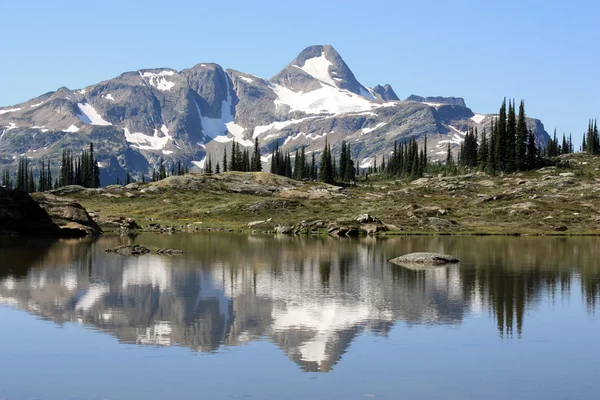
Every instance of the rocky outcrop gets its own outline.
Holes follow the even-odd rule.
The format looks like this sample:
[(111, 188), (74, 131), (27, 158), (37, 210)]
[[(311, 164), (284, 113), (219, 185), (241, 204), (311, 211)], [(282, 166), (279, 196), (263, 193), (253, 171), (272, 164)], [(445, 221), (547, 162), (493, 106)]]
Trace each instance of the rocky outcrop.
[(36, 236), (45, 235), (61, 237), (78, 237), (95, 235), (103, 232), (100, 228), (81, 205), (75, 201), (47, 194), (34, 194), (33, 196), (23, 192), (0, 187), (0, 235), (21, 235)]
[(83, 206), (71, 199), (60, 197), (54, 195), (37, 193), (33, 197), (35, 201), (49, 215), (52, 220), (58, 227), (61, 236), (76, 237), (90, 236), (103, 233), (101, 229), (98, 225), (91, 217)]
[(434, 266), (457, 263), (460, 261), (456, 258), (449, 255), (437, 253), (419, 252), (417, 253), (412, 253), (408, 254), (389, 260), (389, 262), (400, 265), (413, 265)]
[(37, 203), (32, 199), (30, 195), (24, 192), (12, 190), (0, 186), (0, 235), (27, 235), (31, 236), (46, 235), (53, 235), (58, 236), (60, 231), (58, 227), (52, 220), (49, 214)]

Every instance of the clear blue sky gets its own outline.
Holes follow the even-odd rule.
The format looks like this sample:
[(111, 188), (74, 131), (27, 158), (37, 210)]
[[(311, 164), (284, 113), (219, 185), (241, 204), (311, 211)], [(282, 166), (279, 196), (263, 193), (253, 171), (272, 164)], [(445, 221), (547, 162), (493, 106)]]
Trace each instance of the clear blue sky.
[(294, 1), (140, 1), (0, 0), (0, 106), (11, 105), (63, 86), (75, 89), (111, 78), (125, 71), (156, 67), (186, 68), (202, 62), (211, 62), (266, 78), (272, 77), (308, 45), (332, 43), (364, 86), (390, 83), (401, 98), (414, 94), (464, 97), (474, 112), (496, 113), (503, 96), (525, 99), (527, 115), (542, 119), (548, 131), (571, 132), (579, 140), (589, 118), (600, 117), (600, 6), (597, 1), (473, 1), (344, 1), (312, 0)]

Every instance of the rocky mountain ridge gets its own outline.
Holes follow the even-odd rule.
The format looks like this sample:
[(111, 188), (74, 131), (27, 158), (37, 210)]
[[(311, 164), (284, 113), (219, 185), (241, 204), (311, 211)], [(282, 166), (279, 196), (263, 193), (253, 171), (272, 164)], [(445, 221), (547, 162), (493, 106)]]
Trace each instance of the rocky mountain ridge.
[[(265, 79), (210, 63), (203, 63), (181, 71), (165, 68), (126, 72), (115, 78), (77, 90), (62, 88), (17, 105), (0, 108), (0, 168), (14, 166), (19, 157), (51, 159), (57, 169), (63, 148), (81, 149), (91, 141), (95, 143), (101, 167), (101, 182), (106, 185), (129, 172), (136, 178), (147, 177), (163, 157), (169, 166), (180, 160), (199, 169), (203, 169), (209, 153), (213, 160), (222, 160), (223, 150), (230, 149), (233, 141), (250, 148), (257, 138), (261, 148), (263, 165), (268, 167), (272, 150), (276, 145), (288, 152), (306, 146), (306, 152), (320, 154), (326, 140), (333, 145), (334, 154), (343, 140), (351, 144), (353, 157), (365, 168), (392, 150), (395, 141), (406, 141), (415, 136), (420, 143), (427, 136), (430, 159), (444, 158), (447, 143), (457, 150), (469, 127), (488, 128), (493, 115), (473, 113), (461, 98), (421, 97), (413, 95), (401, 102), (390, 85), (367, 88), (358, 81), (346, 63), (332, 46), (310, 46), (270, 80)], [(543, 147), (550, 138), (539, 120), (528, 119), (528, 124)]]

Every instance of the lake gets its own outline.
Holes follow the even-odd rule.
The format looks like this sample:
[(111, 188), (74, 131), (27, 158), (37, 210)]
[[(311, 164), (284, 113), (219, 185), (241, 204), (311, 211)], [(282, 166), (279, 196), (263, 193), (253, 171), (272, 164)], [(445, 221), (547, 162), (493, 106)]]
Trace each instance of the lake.
[[(207, 233), (166, 235), (143, 234), (133, 238), (107, 235), (95, 240), (0, 239), (0, 399), (369, 399), (456, 399), (475, 398), (498, 399), (597, 399), (599, 391), (600, 327), (596, 313), (600, 300), (600, 238), (588, 237), (493, 237), (427, 236), (348, 240)], [(392, 265), (385, 260), (417, 250), (448, 253), (462, 260), (458, 265), (421, 270)], [(110, 247), (133, 243), (186, 250), (186, 255), (126, 257), (103, 252)]]

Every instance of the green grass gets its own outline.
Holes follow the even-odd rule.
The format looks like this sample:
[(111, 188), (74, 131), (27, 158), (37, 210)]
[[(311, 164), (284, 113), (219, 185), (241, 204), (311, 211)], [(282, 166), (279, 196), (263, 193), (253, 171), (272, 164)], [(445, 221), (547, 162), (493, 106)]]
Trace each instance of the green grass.
[[(257, 230), (271, 230), (278, 225), (294, 225), (303, 220), (318, 220), (331, 221), (350, 220), (363, 213), (368, 213), (399, 228), (385, 234), (390, 235), (421, 234), (567, 235), (600, 235), (600, 225), (593, 217), (600, 219), (600, 202), (598, 193), (589, 188), (578, 190), (579, 185), (598, 186), (600, 160), (592, 156), (571, 156), (586, 165), (574, 164), (569, 170), (558, 169), (550, 175), (557, 175), (561, 172), (576, 172), (576, 184), (558, 188), (550, 182), (545, 186), (536, 186), (544, 183), (542, 174), (534, 172), (494, 177), (486, 176), (472, 178), (473, 187), (454, 191), (446, 191), (437, 186), (417, 187), (406, 181), (373, 181), (348, 188), (344, 191), (346, 196), (321, 199), (289, 198), (232, 193), (213, 187), (206, 190), (178, 190), (170, 188), (158, 194), (148, 194), (133, 198), (111, 198), (100, 195), (73, 195), (83, 206), (104, 216), (134, 217), (140, 226), (146, 226), (151, 222), (169, 226), (193, 225), (197, 227), (248, 230), (248, 222), (271, 219), (273, 221), (260, 226)], [(413, 208), (441, 207), (449, 212), (434, 217), (457, 222), (452, 227), (436, 229), (429, 223), (427, 216), (415, 215)], [(495, 196), (517, 189), (519, 193), (493, 201), (481, 202), (479, 196)], [(511, 206), (526, 202), (535, 203), (532, 211), (511, 211)], [(493, 180), (497, 185), (491, 188), (477, 185), (481, 180)], [(258, 202), (266, 202), (266, 206), (254, 210), (247, 207)], [(515, 184), (520, 179), (533, 182), (534, 186)], [(553, 228), (565, 225), (568, 231), (558, 232)], [(314, 183), (306, 183), (299, 190), (315, 187)], [(284, 207), (280, 206), (284, 200), (290, 202)]]

